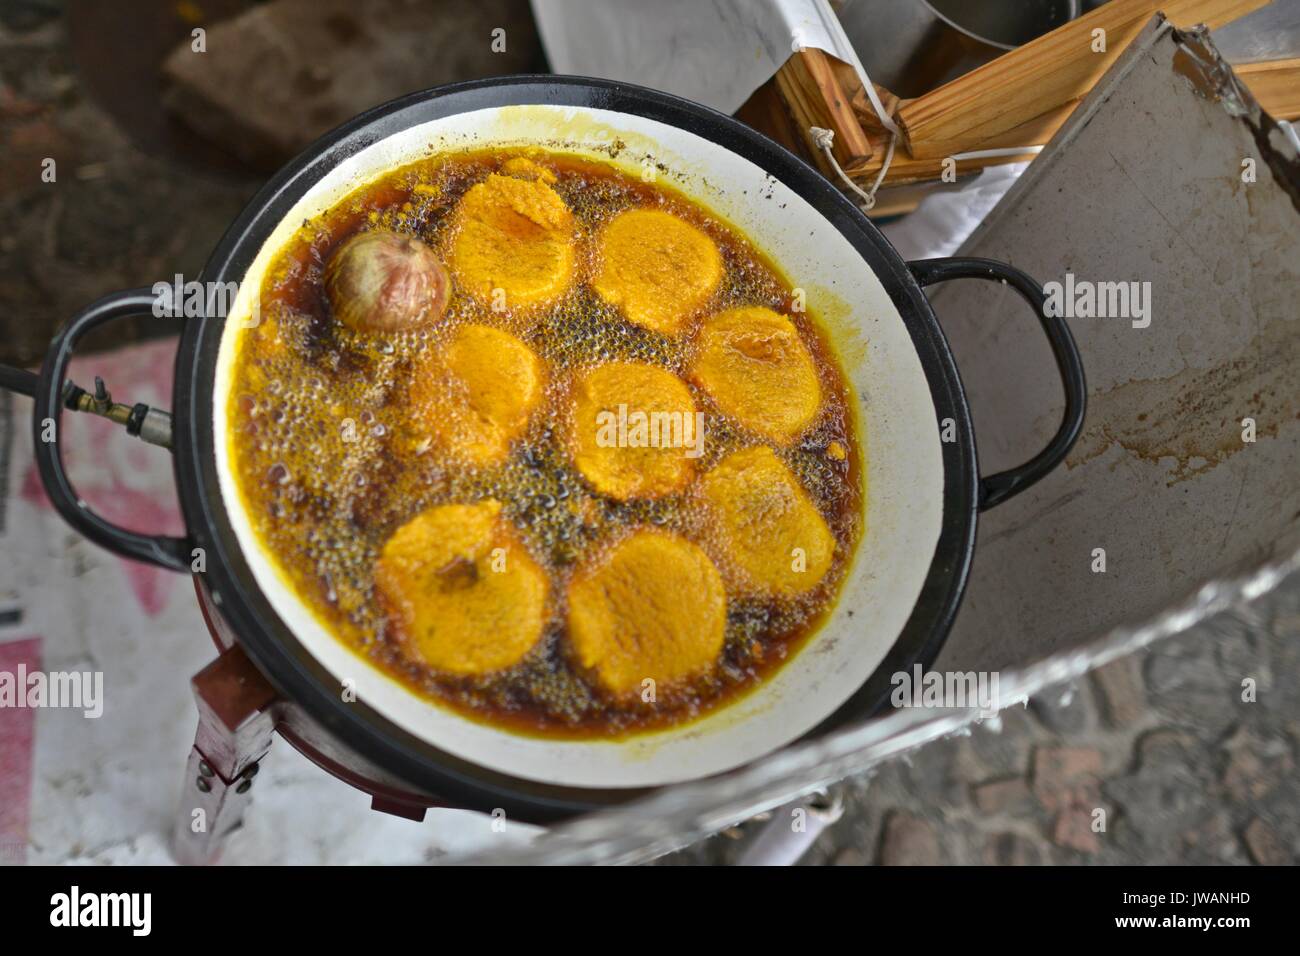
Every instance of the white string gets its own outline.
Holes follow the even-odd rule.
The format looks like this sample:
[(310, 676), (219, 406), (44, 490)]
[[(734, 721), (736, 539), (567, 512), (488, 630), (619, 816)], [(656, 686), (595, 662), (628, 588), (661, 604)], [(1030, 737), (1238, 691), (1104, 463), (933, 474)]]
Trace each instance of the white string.
[[(844, 30), (840, 19), (827, 7), (828, 17), (823, 17), (823, 25), (842, 46), (850, 58), (851, 65), (857, 73), (870, 103), (880, 124), (892, 134), (890, 149), (892, 154), (895, 139), (902, 135), (901, 130), (885, 109), (865, 67)], [(1018, 148), (1003, 148), (972, 151), (951, 156), (955, 161), (995, 158), (1041, 152), (1043, 146), (1029, 146)], [(871, 191), (872, 196), (879, 184), (879, 179)], [(796, 34), (795, 43), (798, 48), (798, 38)], [(887, 157), (885, 167), (889, 161)]]
[[(823, 26), (831, 36), (836, 45), (842, 48), (839, 52), (847, 56), (851, 65), (857, 73), (872, 106), (881, 125), (896, 137), (901, 136), (901, 131), (884, 108), (866, 69), (843, 28), (841, 21), (828, 4), (816, 4), (817, 12), (823, 14), (820, 18)], [(798, 45), (799, 39), (797, 33), (793, 41)]]
[(956, 154), (950, 157), (956, 161), (1015, 156), (1025, 154), (1038, 154), (1045, 148), (1041, 145), (1034, 146), (985, 149)]
[(901, 131), (884, 108), (875, 88), (865, 70), (862, 69), (861, 76), (867, 96), (879, 121), (895, 138), (901, 135)]
[(885, 159), (877, 176), (869, 191), (864, 190), (851, 180), (838, 163), (833, 153), (834, 130), (811, 126), (809, 131), (814, 143), (822, 152), (834, 170), (845, 185), (862, 199), (862, 208), (868, 212), (875, 206), (875, 194), (882, 182), (885, 174), (892, 159), (897, 138), (897, 134), (891, 134), (889, 145)]
[[(893, 158), (897, 142), (902, 132), (884, 107), (864, 66), (844, 32), (838, 18), (832, 15), (829, 23), (824, 24), (841, 40), (852, 58), (852, 65), (856, 70), (879, 123), (891, 134), (885, 158), (869, 190), (862, 190), (840, 167), (833, 153), (834, 130), (811, 126), (809, 132), (814, 143), (822, 152), (836, 173), (846, 186), (861, 198), (864, 210), (870, 211), (875, 205), (877, 192), (883, 182)], [(953, 161), (987, 159), (1038, 153), (1042, 151), (1043, 145), (1011, 148), (997, 148), (970, 151), (953, 155)], [(797, 32), (793, 37), (793, 48), (797, 50), (802, 48)]]
[[(885, 158), (870, 188), (864, 191), (845, 173), (835, 158), (833, 151), (834, 130), (812, 126), (809, 131), (815, 146), (819, 148), (844, 184), (861, 198), (864, 210), (869, 211), (875, 206), (877, 192), (884, 180), (894, 155), (898, 134), (891, 134)], [(949, 158), (958, 161), (1015, 156), (1025, 154), (1036, 154), (1042, 151), (1043, 146), (996, 148), (956, 154)]]
[(874, 198), (883, 181), (894, 156), (896, 143), (900, 134), (896, 132), (892, 133), (884, 160), (870, 190), (872, 201), (872, 206), (874, 206)]

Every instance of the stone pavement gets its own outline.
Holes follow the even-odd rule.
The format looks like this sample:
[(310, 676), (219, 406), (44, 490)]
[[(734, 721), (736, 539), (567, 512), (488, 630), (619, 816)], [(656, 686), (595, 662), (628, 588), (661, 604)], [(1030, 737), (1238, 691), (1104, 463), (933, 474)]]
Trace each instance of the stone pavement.
[[(1300, 686), (1300, 615), (1292, 613), (1248, 627), (1234, 623), (1219, 633), (1169, 639), (1093, 673), (1070, 692), (1003, 711), (1000, 732), (985, 722), (967, 736), (944, 739), (880, 768), (873, 777), (841, 784), (845, 814), (820, 836), (802, 863), (839, 865), (978, 864), (1292, 864), (1300, 862)], [(666, 865), (735, 863), (762, 822), (753, 821), (659, 860)], [(1255, 701), (1243, 701), (1245, 679), (1253, 680)]]

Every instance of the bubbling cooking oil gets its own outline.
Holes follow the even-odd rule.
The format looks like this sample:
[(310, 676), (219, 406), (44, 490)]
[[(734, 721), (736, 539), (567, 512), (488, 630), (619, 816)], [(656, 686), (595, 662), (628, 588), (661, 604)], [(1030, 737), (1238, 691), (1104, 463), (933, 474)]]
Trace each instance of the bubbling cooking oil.
[[(261, 323), (241, 333), (230, 398), (231, 445), (239, 487), (256, 533), (294, 589), (334, 635), (416, 692), (472, 718), (522, 733), (571, 738), (615, 737), (690, 720), (733, 700), (771, 676), (814, 633), (834, 601), (862, 531), (862, 468), (850, 393), (823, 332), (807, 313), (793, 311), (792, 290), (770, 263), (738, 232), (667, 186), (646, 182), (586, 158), (529, 149), (445, 154), (408, 165), (355, 191), (323, 215), (304, 224), (274, 259), (261, 288)], [(693, 325), (674, 339), (629, 323), (589, 287), (596, 235), (613, 216), (632, 207), (664, 209), (703, 230), (722, 252), (724, 276), (701, 316), (740, 306), (765, 306), (790, 317), (815, 362), (823, 396), (818, 416), (793, 444), (775, 449), (825, 519), (836, 543), (833, 565), (815, 589), (789, 600), (728, 595), (725, 645), (716, 669), (697, 679), (657, 689), (653, 700), (611, 698), (570, 659), (565, 639), (564, 590), (578, 563), (594, 560), (633, 528), (675, 530), (700, 545), (728, 579), (733, 568), (718, 530), (698, 504), (697, 488), (655, 499), (620, 501), (597, 494), (575, 468), (566, 442), (569, 389), (576, 374), (603, 362), (632, 361), (658, 366), (683, 377), (693, 357)], [(356, 232), (378, 227), (418, 236), (446, 259), (461, 195), (513, 158), (525, 156), (555, 174), (553, 187), (575, 215), (577, 262), (572, 285), (560, 300), (542, 310), (495, 311), (454, 285), (446, 314), (431, 327), (381, 336), (359, 333), (333, 320), (322, 277), (332, 251)], [(437, 672), (408, 653), (376, 597), (373, 569), (386, 540), (406, 521), (434, 505), (474, 502), (494, 497), (551, 583), (544, 636), (518, 665), (485, 676), (465, 677)], [(462, 324), (473, 322), (509, 331), (534, 351), (546, 369), (543, 397), (504, 462), (476, 467), (438, 452), (412, 428), (406, 391), (414, 366)], [(731, 452), (764, 442), (718, 411), (705, 392), (686, 382), (706, 420), (702, 455), (693, 462), (696, 479)]]

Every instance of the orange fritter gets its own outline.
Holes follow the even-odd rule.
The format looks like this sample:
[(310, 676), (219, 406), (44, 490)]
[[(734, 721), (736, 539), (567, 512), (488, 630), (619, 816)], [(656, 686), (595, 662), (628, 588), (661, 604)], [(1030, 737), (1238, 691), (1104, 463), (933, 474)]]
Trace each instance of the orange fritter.
[(768, 446), (760, 446), (731, 453), (701, 479), (700, 489), (715, 532), (720, 555), (736, 588), (743, 593), (790, 598), (808, 591), (818, 584), (832, 565), (836, 543), (823, 517), (789, 469)]
[(591, 285), (602, 298), (621, 309), (628, 321), (667, 335), (677, 335), (685, 321), (707, 303), (723, 275), (723, 260), (713, 241), (698, 228), (664, 211), (633, 208), (615, 217), (605, 229), (602, 238), (599, 269)]
[(609, 691), (617, 695), (640, 692), (643, 680), (652, 679), (658, 684), (683, 680), (712, 670), (723, 647), (726, 617), (726, 597), (721, 576), (704, 551), (686, 539), (668, 532), (643, 530), (634, 532), (600, 558), (576, 572), (568, 588), (568, 634), (575, 660)]
[(373, 571), (376, 588), (407, 651), (438, 670), (461, 675), (484, 674), (512, 666), (530, 650), (541, 635), (545, 621), (548, 585), (544, 571), (534, 562), (502, 515), (500, 502), (489, 499), (473, 505), (443, 505), (424, 511), (399, 528), (385, 544)]
[(408, 394), (413, 429), (418, 444), (427, 440), (437, 449), (474, 465), (497, 464), (508, 456), (511, 442), (526, 428), (530, 414), (542, 398), (544, 368), (535, 354), (514, 335), (488, 326), (469, 324), (459, 328), (444, 346), (431, 348), (415, 367)]
[[(693, 478), (694, 470), (692, 455), (699, 456), (686, 441), (698, 447), (699, 431), (694, 400), (686, 384), (669, 371), (642, 363), (614, 362), (595, 367), (579, 377), (573, 384), (570, 450), (577, 468), (598, 492), (621, 500), (659, 497), (680, 490)], [(621, 417), (626, 427), (618, 427)]]
[[(456, 211), (456, 229), (449, 255), (449, 264), (460, 285), (480, 302), (494, 309), (511, 311), (545, 305), (562, 295), (570, 284), (574, 262), (574, 218), (562, 199), (540, 175), (535, 180), (492, 174), (466, 192)], [(503, 302), (495, 290), (503, 290)]]
[(524, 179), (540, 180), (548, 184), (555, 184), (558, 178), (552, 170), (538, 163), (526, 156), (518, 156), (506, 160), (502, 165), (500, 170), (502, 174)]
[(766, 438), (784, 445), (797, 437), (817, 416), (822, 396), (815, 362), (790, 319), (764, 307), (743, 307), (722, 312), (706, 320), (698, 337), (697, 353), (688, 375), (712, 398), (722, 412)]

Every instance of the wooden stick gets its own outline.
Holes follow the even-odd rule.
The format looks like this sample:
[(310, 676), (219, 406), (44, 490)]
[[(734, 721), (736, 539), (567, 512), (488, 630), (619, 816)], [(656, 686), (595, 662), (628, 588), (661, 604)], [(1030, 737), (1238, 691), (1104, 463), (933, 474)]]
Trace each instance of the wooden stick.
[[(945, 158), (915, 159), (898, 150), (882, 183), (889, 186), (941, 179), (945, 169)], [(1035, 153), (1022, 154), (962, 161), (955, 164), (954, 171), (958, 177), (969, 175), (989, 166), (1032, 160)], [(870, 160), (865, 163), (845, 168), (845, 172), (855, 183), (866, 186), (873, 182), (880, 168), (880, 160)]]
[[(1276, 119), (1300, 120), (1300, 58), (1235, 65), (1233, 69), (1263, 109)], [(970, 147), (977, 150), (1046, 144), (1082, 100), (1076, 99)], [(873, 177), (879, 165), (869, 162), (861, 169), (862, 178)], [(904, 170), (920, 172), (927, 166), (903, 163)], [(969, 167), (969, 163), (961, 163), (963, 173)], [(894, 177), (887, 174), (886, 182), (895, 182)]]
[[(1214, 29), (1268, 4), (1269, 0), (1114, 0), (901, 107), (897, 115), (911, 156), (916, 159), (939, 158), (970, 150), (1040, 116), (1065, 106), (1085, 95), (1156, 12), (1161, 10), (1175, 26), (1188, 27), (1203, 22)], [(1094, 30), (1105, 30), (1105, 52), (1094, 52)]]
[(831, 65), (831, 58), (822, 50), (809, 48), (798, 51), (780, 68), (775, 78), (777, 88), (790, 110), (804, 144), (813, 156), (821, 153), (812, 141), (808, 128), (815, 126), (835, 131), (833, 150), (836, 160), (843, 166), (862, 162), (872, 155), (872, 146), (853, 112), (850, 101)]
[(1234, 71), (1260, 104), (1263, 109), (1276, 119), (1300, 120), (1300, 58), (1266, 61), (1232, 66)]
[[(851, 137), (841, 136), (840, 129), (860, 132), (866, 142), (862, 155), (841, 161), (847, 175), (864, 188), (874, 180), (888, 145), (888, 134), (880, 125), (860, 84), (855, 84), (856, 73), (831, 61), (842, 91), (847, 92), (854, 120), (837, 129), (837, 142), (851, 141)], [(736, 115), (819, 166), (828, 177), (836, 178), (821, 152), (807, 141), (807, 123), (798, 117), (778, 93), (775, 78), (762, 86)], [(1300, 58), (1235, 65), (1233, 69), (1268, 113), (1279, 119), (1300, 119)], [(1046, 144), (1081, 101), (1075, 99), (973, 145), (970, 149), (987, 149)], [(884, 180), (885, 187), (938, 180), (944, 170), (942, 157), (916, 158), (899, 149)], [(1031, 154), (959, 162), (955, 171), (960, 178), (982, 168), (1033, 158)], [(887, 89), (877, 86), (878, 94), (889, 111), (908, 108), (915, 100), (898, 101)], [(883, 203), (871, 214), (883, 215), (915, 206), (915, 197), (911, 197), (896, 210)]]

